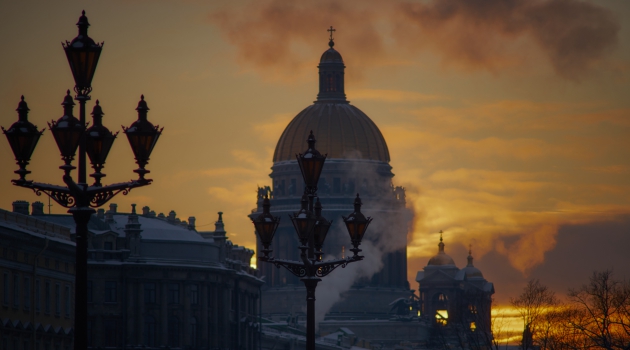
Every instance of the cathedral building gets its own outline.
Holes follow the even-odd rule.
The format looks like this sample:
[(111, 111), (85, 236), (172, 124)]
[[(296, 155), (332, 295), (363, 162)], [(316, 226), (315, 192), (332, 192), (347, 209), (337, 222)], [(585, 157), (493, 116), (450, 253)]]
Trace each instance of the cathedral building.
[[(262, 201), (265, 195), (270, 197), (272, 214), (282, 218), (271, 247), (276, 258), (299, 260), (298, 239), (287, 215), (299, 211), (304, 185), (295, 155), (306, 151), (308, 134), (312, 131), (317, 141), (315, 147), (327, 157), (318, 185), (318, 195), (323, 207), (323, 215), (334, 222), (326, 239), (323, 250), (326, 256), (341, 257), (348, 253), (350, 241), (341, 216), (352, 212), (354, 198), (358, 192), (363, 200), (362, 212), (374, 218), (364, 238), (364, 244), (374, 244), (376, 256), (371, 256), (382, 263), (382, 268), (376, 274), (355, 279), (353, 288), (345, 294), (345, 298), (334, 306), (327, 317), (387, 317), (390, 302), (402, 296), (408, 296), (406, 240), (412, 217), (411, 211), (406, 207), (404, 187), (394, 186), (390, 156), (386, 141), (376, 124), (363, 112), (348, 101), (345, 92), (345, 66), (341, 55), (334, 47), (332, 35), (328, 47), (319, 60), (319, 89), (316, 101), (297, 114), (287, 126), (276, 145), (271, 170), (271, 186), (259, 188), (256, 207), (249, 216), (254, 218), (262, 212)], [(265, 281), (263, 289), (263, 314), (269, 316), (290, 314), (301, 310), (305, 304), (304, 293), (295, 291), (304, 290), (303, 283), (289, 272), (261, 262), (258, 267)], [(263, 250), (259, 243), (258, 251)]]
[(418, 310), (422, 320), (433, 325), (432, 342), (437, 343), (448, 343), (453, 344), (464, 343), (471, 348), (480, 348), (490, 347), (492, 338), (491, 323), (491, 312), (492, 296), (495, 292), (493, 283), (487, 281), (480, 270), (473, 265), (472, 251), (470, 250), (467, 259), (467, 265), (461, 269), (456, 266), (453, 258), (446, 254), (444, 240), (440, 237), (437, 254), (431, 258), (423, 270), (417, 273), (416, 280), (419, 285), (419, 293)]

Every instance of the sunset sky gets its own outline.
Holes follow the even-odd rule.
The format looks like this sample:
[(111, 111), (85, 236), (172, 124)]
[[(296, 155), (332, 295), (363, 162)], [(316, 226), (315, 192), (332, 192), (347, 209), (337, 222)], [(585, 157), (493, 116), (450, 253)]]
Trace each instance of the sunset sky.
[[(437, 251), (440, 230), (444, 230), (446, 250), (460, 267), (465, 266), (468, 244), (472, 244), (475, 264), (495, 286), (499, 304), (518, 294), (528, 279), (537, 278), (560, 294), (587, 281), (592, 271), (613, 267), (618, 278), (630, 278), (630, 19), (630, 1), (523, 0), (365, 1), (97, 1), (0, 1), (0, 125), (7, 128), (18, 118), (15, 109), (23, 93), (31, 111), (28, 119), (40, 128), (63, 115), (61, 101), (74, 82), (60, 43), (78, 35), (75, 24), (84, 8), (90, 22), (89, 36), (105, 43), (93, 83), (89, 112), (98, 98), (105, 113), (103, 124), (116, 132), (136, 120), (136, 105), (142, 93), (150, 107), (149, 120), (165, 128), (148, 165), (154, 184), (113, 199), (121, 211), (130, 211), (131, 202), (166, 214), (173, 209), (181, 219), (196, 216), (198, 230), (213, 230), (218, 211), (223, 211), (228, 235), (234, 243), (255, 248), (253, 229), (247, 215), (255, 205), (257, 186), (270, 185), (269, 175), (274, 147), (286, 124), (317, 97), (317, 63), (328, 42), (327, 27), (335, 26), (335, 46), (346, 63), (346, 93), (352, 104), (360, 108), (379, 126), (389, 146), (396, 185), (406, 186), (408, 203), (415, 213), (414, 224), (408, 238), (409, 281), (416, 290), (415, 274)], [(61, 184), (60, 155), (48, 129), (40, 140), (29, 167), (31, 180)], [(0, 142), (0, 208), (10, 210), (13, 200), (48, 200), (10, 184), (16, 165), (5, 137)], [(104, 184), (135, 179), (133, 156), (125, 136), (120, 134), (106, 162)], [(66, 209), (54, 204), (52, 213), (64, 213)]]

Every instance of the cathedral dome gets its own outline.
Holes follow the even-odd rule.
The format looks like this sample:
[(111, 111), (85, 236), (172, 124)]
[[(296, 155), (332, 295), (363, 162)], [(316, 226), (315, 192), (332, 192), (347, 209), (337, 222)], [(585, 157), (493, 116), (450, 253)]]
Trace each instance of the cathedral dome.
[(428, 263), (427, 266), (432, 266), (455, 265), (454, 260), (450, 256), (445, 253), (444, 249), (444, 245), (442, 237), (440, 237), (440, 242), (438, 245), (439, 249), (438, 254), (431, 258)]
[(320, 59), (320, 64), (323, 63), (335, 63), (340, 62), (338, 63), (343, 63), (343, 60), (339, 52), (335, 50), (335, 49), (331, 47), (323, 53)]
[(337, 103), (316, 103), (302, 110), (288, 125), (280, 137), (275, 150), (273, 160), (275, 162), (295, 160), (295, 155), (303, 152), (307, 149), (306, 141), (311, 130), (312, 130), (317, 140), (316, 148), (323, 154), (327, 154), (329, 159), (334, 158), (362, 159), (386, 162), (390, 161), (389, 152), (384, 138), (377, 126), (367, 115), (357, 108), (347, 103), (343, 104)]
[(484, 278), (482, 272), (478, 268), (474, 267), (473, 263), (473, 259), (471, 250), (469, 250), (468, 262), (467, 266), (459, 271), (456, 277), (456, 279), (464, 280), (462, 279), (471, 280), (483, 280)]
[(329, 49), (322, 54), (319, 66), (319, 92), (315, 103), (301, 111), (288, 125), (279, 139), (274, 153), (273, 162), (296, 160), (295, 155), (305, 151), (307, 147), (306, 141), (311, 130), (317, 139), (316, 149), (323, 154), (327, 154), (329, 159), (333, 158), (342, 159), (360, 159), (378, 161), (388, 163), (390, 159), (388, 148), (384, 138), (377, 126), (367, 115), (347, 101), (344, 90), (344, 73), (345, 67), (341, 56), (338, 51), (333, 48), (334, 42), (331, 34)]

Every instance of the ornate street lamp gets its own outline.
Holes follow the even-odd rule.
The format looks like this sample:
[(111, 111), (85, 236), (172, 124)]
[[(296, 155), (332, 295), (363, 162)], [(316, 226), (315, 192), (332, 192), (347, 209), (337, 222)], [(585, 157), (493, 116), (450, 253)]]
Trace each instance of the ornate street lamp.
[(263, 246), (263, 252), (266, 258), (271, 251), (269, 247), (271, 244), (276, 230), (278, 226), (280, 221), (280, 217), (275, 217), (270, 214), (270, 202), (268, 197), (266, 196), (263, 201), (263, 212), (259, 216), (252, 220), (254, 224), (256, 232)]
[[(133, 170), (139, 175), (138, 180), (103, 186), (100, 180), (106, 175), (101, 172), (117, 134), (114, 134), (102, 124), (103, 112), (98, 99), (93, 110), (93, 125), (86, 130), (85, 102), (90, 100), (91, 84), (103, 45), (95, 43), (87, 34), (88, 20), (84, 11), (78, 21), (79, 36), (63, 45), (75, 82), (74, 90), (77, 95), (73, 98), (80, 103), (80, 116), (78, 120), (73, 114), (74, 102), (69, 90), (63, 100), (64, 113), (62, 117), (48, 124), (61, 154), (64, 164), (59, 167), (64, 171), (63, 180), (65, 186), (53, 185), (26, 180), (26, 175), (30, 173), (26, 168), (39, 138), (43, 133), (27, 120), (28, 108), (23, 95), (17, 109), (19, 118), (8, 130), (2, 129), (10, 144), (19, 168), (14, 172), (21, 177), (12, 181), (14, 185), (32, 189), (38, 196), (43, 192), (62, 206), (68, 208), (74, 219), (76, 226), (75, 310), (74, 325), (74, 349), (85, 350), (87, 346), (87, 224), (95, 208), (102, 206), (119, 193), (127, 194), (133, 188), (149, 185), (153, 180), (144, 178), (149, 171), (145, 169), (152, 151), (162, 131), (147, 120), (148, 107), (143, 95), (138, 105), (138, 120), (128, 128), (124, 128), (140, 169)], [(87, 154), (95, 171), (91, 176), (96, 180), (92, 186), (88, 185), (86, 180)], [(73, 179), (71, 171), (78, 168), (78, 182)], [(78, 150), (78, 167), (72, 165)]]
[(332, 223), (322, 216), (322, 206), (317, 195), (317, 183), (321, 174), (326, 157), (315, 149), (316, 140), (311, 130), (307, 141), (308, 147), (306, 153), (296, 156), (302, 173), (305, 184), (305, 190), (301, 200), (301, 207), (299, 211), (290, 216), (300, 243), (301, 261), (277, 259), (269, 255), (273, 252), (270, 248), (275, 231), (278, 227), (279, 219), (274, 217), (270, 214), (270, 203), (266, 196), (263, 202), (263, 213), (256, 218), (252, 219), (257, 234), (263, 246), (264, 255), (257, 258), (261, 261), (272, 263), (278, 267), (282, 266), (301, 279), (307, 289), (307, 331), (306, 338), (307, 350), (315, 350), (315, 290), (319, 281), (339, 266), (343, 268), (350, 263), (360, 261), (365, 257), (359, 255), (359, 246), (367, 228), (372, 219), (366, 217), (360, 212), (361, 202), (358, 193), (354, 203), (354, 212), (344, 219), (354, 247), (354, 255), (340, 259), (322, 261), (322, 248), (329, 229)]
[(21, 168), (13, 172), (20, 176), (20, 179), (13, 181), (26, 182), (25, 176), (31, 172), (25, 169), (29, 162), (32, 154), (42, 133), (43, 135), (44, 129), (39, 131), (36, 126), (28, 121), (28, 115), (29, 109), (23, 95), (16, 111), (17, 111), (19, 116), (17, 121), (7, 130), (2, 127), (3, 132), (6, 136), (13, 152), (18, 165)]

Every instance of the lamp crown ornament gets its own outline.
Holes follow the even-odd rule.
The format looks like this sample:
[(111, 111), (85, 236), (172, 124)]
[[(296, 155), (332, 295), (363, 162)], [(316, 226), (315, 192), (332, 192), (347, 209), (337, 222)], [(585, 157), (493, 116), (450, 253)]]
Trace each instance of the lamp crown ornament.
[(30, 110), (24, 98), (24, 95), (21, 95), (21, 100), (18, 104), (18, 106), (16, 110), (18, 113), (19, 121), (27, 121), (28, 113)]

